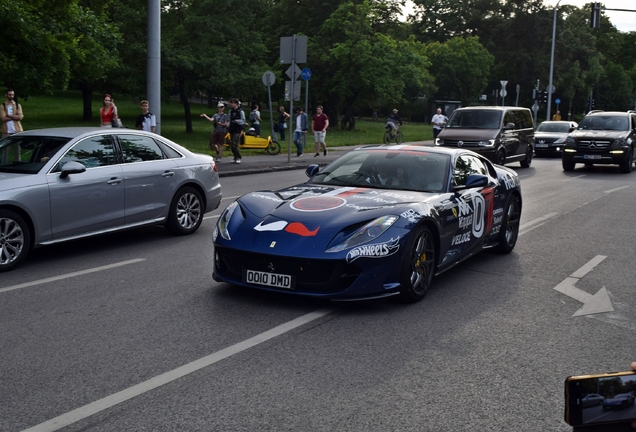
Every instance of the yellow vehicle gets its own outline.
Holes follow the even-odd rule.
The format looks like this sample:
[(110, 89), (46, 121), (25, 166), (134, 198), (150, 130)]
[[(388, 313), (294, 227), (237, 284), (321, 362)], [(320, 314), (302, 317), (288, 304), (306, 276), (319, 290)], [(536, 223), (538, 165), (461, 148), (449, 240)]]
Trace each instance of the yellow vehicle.
[[(266, 149), (269, 155), (276, 155), (280, 153), (281, 148), (280, 144), (276, 141), (272, 140), (271, 135), (266, 138), (258, 137), (242, 132), (240, 142), (239, 149)], [(228, 147), (231, 145), (231, 137), (229, 131), (225, 137), (225, 146)]]

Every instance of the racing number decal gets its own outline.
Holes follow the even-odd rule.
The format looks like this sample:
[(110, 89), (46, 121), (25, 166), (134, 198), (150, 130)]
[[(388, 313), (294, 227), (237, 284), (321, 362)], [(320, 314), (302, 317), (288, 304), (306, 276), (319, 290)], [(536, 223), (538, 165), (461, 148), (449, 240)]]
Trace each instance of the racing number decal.
[(494, 203), (494, 187), (487, 187), (482, 190), (483, 198), (485, 202), (485, 232), (490, 233), (492, 226), (493, 221)]
[(491, 186), (479, 192), (475, 192), (465, 195), (458, 200), (459, 220), (459, 229), (469, 229), (461, 234), (454, 235), (450, 245), (457, 245), (471, 241), (471, 231), (474, 238), (481, 238), (484, 234), (491, 231), (493, 219), (494, 199), (494, 190)]

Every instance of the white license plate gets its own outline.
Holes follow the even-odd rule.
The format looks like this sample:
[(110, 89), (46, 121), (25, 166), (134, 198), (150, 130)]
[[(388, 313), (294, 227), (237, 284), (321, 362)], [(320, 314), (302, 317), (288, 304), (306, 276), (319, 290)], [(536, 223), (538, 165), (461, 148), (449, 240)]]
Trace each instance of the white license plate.
[(293, 289), (294, 283), (294, 276), (249, 270), (244, 270), (243, 277), (243, 282), (259, 285), (288, 289)]
[(583, 159), (587, 159), (596, 160), (601, 159), (601, 155), (583, 155)]
[(545, 148), (549, 147), (549, 144), (542, 143), (544, 144), (539, 143), (534, 145), (536, 146), (534, 147), (539, 148)]

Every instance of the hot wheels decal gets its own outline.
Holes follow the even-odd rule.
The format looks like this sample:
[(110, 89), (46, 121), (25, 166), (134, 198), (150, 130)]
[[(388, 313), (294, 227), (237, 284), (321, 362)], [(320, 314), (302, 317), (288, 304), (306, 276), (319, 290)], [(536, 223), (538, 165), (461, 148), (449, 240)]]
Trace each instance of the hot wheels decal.
[(357, 259), (362, 257), (371, 258), (383, 258), (395, 254), (399, 248), (399, 237), (383, 243), (359, 246), (352, 249), (347, 253), (346, 259), (348, 263), (352, 262)]
[(424, 215), (418, 212), (413, 209), (409, 209), (404, 212), (400, 214), (400, 216), (406, 219), (410, 222), (412, 223), (416, 222), (421, 219)]

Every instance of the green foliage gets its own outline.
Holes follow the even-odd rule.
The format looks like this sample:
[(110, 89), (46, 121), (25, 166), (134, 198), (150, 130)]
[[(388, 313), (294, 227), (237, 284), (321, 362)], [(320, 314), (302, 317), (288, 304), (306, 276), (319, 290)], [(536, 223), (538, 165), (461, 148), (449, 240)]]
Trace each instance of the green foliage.
[(479, 96), (487, 86), (491, 68), (494, 62), (494, 58), (480, 43), (478, 37), (454, 37), (443, 43), (435, 42), (428, 44), (425, 51), (433, 64), (433, 70), (436, 77), (435, 81), (441, 94), (451, 98), (459, 98), (465, 106), (476, 102)]

